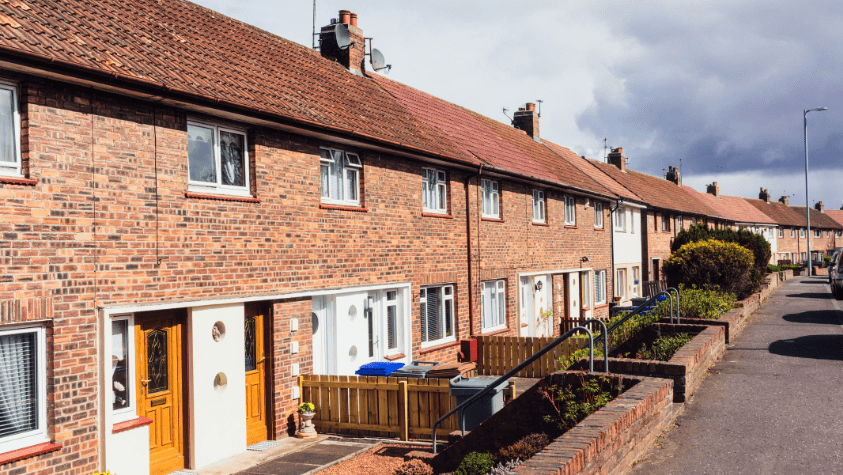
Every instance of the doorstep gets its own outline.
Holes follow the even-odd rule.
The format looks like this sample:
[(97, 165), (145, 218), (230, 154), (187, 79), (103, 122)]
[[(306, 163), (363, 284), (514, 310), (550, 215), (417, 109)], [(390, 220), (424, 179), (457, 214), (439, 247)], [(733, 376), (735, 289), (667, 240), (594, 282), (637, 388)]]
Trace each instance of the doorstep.
[(330, 438), (330, 435), (320, 435), (316, 438), (308, 439), (301, 439), (294, 437), (287, 437), (271, 442), (276, 445), (263, 451), (246, 451), (241, 453), (206, 466), (198, 470), (182, 470), (176, 473), (185, 473), (203, 475), (229, 475), (243, 471), (262, 464), (268, 461), (282, 457), (286, 455), (303, 451), (310, 447)]

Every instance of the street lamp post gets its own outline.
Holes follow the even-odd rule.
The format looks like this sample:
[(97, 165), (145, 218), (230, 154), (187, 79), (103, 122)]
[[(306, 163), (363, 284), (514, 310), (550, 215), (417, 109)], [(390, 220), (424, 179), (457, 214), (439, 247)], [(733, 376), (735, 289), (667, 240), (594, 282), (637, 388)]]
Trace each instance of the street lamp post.
[(803, 115), (804, 137), (805, 169), (806, 197), (806, 211), (807, 233), (807, 254), (808, 260), (807, 273), (808, 277), (812, 275), (811, 237), (810, 216), (810, 208), (808, 192), (809, 192), (808, 183), (808, 158), (807, 135), (807, 113), (813, 111), (823, 111), (827, 110), (827, 107), (822, 107), (808, 110), (804, 110)]

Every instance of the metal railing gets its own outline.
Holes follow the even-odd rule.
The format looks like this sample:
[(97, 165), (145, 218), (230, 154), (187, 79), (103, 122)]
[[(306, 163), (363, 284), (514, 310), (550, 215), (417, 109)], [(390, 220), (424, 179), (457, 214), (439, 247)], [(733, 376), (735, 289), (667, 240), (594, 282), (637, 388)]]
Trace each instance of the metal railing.
[[(437, 454), (437, 426), (446, 419), (457, 411), (462, 411), (459, 413), (460, 421), (460, 426), (463, 436), (465, 435), (465, 409), (502, 383), (506, 381), (530, 364), (542, 357), (545, 354), (568, 338), (576, 334), (580, 331), (585, 331), (589, 337), (589, 348), (590, 352), (589, 361), (589, 370), (593, 372), (593, 336), (590, 330), (582, 325), (570, 330), (531, 356), (502, 376), (441, 417), (433, 424), (432, 431), (433, 453)], [(606, 368), (608, 373), (608, 361), (606, 361)]]

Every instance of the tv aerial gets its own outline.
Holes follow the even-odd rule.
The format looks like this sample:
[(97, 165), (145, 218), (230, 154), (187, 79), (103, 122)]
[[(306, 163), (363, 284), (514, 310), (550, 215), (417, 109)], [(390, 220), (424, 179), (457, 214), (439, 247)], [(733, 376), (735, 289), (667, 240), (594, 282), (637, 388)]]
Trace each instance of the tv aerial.
[(386, 69), (388, 73), (393, 65), (390, 64), (386, 64), (384, 56), (379, 50), (372, 47), (372, 38), (365, 38), (369, 40), (369, 48), (370, 50), (368, 54), (372, 66), (374, 71), (380, 71)]
[(348, 28), (345, 24), (341, 23), (336, 23), (334, 30), (335, 39), (338, 46), (341, 50), (346, 50), (355, 43), (351, 39), (351, 37)]

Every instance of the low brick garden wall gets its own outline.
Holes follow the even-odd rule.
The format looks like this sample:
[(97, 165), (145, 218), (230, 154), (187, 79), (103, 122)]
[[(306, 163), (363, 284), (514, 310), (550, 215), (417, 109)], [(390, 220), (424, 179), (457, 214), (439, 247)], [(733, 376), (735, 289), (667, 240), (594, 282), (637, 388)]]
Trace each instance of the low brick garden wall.
[[(672, 379), (674, 383), (673, 394), (674, 402), (685, 402), (700, 384), (705, 373), (725, 351), (725, 326), (707, 326), (699, 325), (655, 323), (644, 328), (641, 332), (619, 347), (614, 353), (623, 353), (649, 338), (654, 334), (696, 333), (693, 339), (677, 351), (669, 361), (643, 360), (632, 358), (609, 357), (609, 369), (611, 373), (616, 373)], [(587, 364), (587, 360), (582, 359), (571, 369), (583, 369)], [(600, 368), (603, 363), (602, 358), (595, 358), (595, 367)]]

